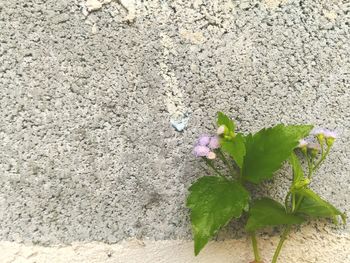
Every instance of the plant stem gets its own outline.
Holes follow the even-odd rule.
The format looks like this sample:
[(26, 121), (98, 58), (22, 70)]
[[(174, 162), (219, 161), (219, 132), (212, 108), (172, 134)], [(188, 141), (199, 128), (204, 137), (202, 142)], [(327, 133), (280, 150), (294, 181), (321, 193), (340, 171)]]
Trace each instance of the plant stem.
[(307, 155), (306, 157), (308, 165), (308, 178), (310, 179), (312, 174), (313, 166), (312, 168), (313, 162), (313, 157), (309, 158)]
[(294, 210), (293, 209), (293, 213), (297, 211), (298, 210), (300, 206), (302, 201), (303, 201), (304, 197), (302, 196), (300, 196)]
[(315, 166), (314, 165), (313, 171), (316, 171), (323, 162), (324, 161), (326, 157), (329, 153), (331, 147), (328, 147), (326, 151), (325, 152), (324, 154), (322, 150), (322, 156)]
[(290, 190), (287, 194), (286, 198), (285, 199), (285, 205), (286, 211), (288, 214), (289, 210), (289, 206), (288, 203), (290, 200), (291, 193)]
[(286, 239), (291, 229), (291, 226), (290, 225), (286, 227), (283, 232), (277, 247), (273, 257), (272, 263), (276, 263), (281, 250), (284, 242)]
[[(284, 242), (286, 239), (291, 229), (291, 225), (288, 225), (285, 229), (282, 234), (279, 242), (273, 257), (272, 263), (276, 263), (280, 252)], [(296, 203), (296, 198), (295, 194), (292, 194), (292, 209), (291, 214), (294, 214), (299, 208), (304, 197), (300, 196)]]
[(257, 242), (256, 236), (255, 232), (252, 232), (251, 234), (252, 246), (253, 244), (254, 257), (256, 262), (260, 262), (261, 259), (259, 253)]
[(220, 157), (224, 163), (228, 168), (229, 170), (232, 175), (233, 176), (238, 175), (235, 172), (234, 168), (233, 167), (226, 158), (224, 154), (221, 150), (220, 148), (218, 151), (218, 153)]
[(212, 161), (204, 157), (203, 158), (210, 168), (211, 167), (218, 175), (223, 177), (223, 176), (217, 168), (213, 165)]

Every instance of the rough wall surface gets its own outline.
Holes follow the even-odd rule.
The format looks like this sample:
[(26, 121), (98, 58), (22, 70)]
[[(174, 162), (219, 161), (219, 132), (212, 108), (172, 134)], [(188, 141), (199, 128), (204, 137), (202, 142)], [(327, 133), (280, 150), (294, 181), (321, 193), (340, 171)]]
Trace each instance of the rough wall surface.
[[(310, 0), (221, 1), (213, 0), (139, 1), (133, 0), (107, 1), (103, 4), (95, 1), (48, 0), (0, 0), (0, 201), (0, 238), (7, 241), (28, 242), (50, 245), (80, 241), (98, 241), (113, 243), (129, 237), (159, 239), (190, 238), (191, 234), (184, 202), (188, 185), (198, 176), (203, 175), (199, 162), (191, 156), (192, 145), (198, 134), (211, 131), (216, 110), (223, 110), (233, 117), (242, 131), (255, 131), (264, 126), (278, 123), (309, 123), (334, 129), (341, 135), (330, 157), (320, 171), (313, 185), (314, 189), (342, 210), (348, 213), (350, 208), (350, 170), (348, 157), (350, 152), (350, 5), (348, 1)], [(271, 181), (263, 188), (278, 197), (283, 196), (289, 180), (283, 172), (275, 178), (286, 187), (276, 188)], [(219, 234), (219, 239), (240, 236), (235, 223)], [(349, 234), (349, 228), (331, 231)]]

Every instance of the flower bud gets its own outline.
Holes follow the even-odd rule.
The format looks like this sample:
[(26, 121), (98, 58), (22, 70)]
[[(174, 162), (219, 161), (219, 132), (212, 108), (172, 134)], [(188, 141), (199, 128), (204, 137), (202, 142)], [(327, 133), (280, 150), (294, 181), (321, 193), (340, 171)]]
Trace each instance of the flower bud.
[(319, 153), (321, 149), (319, 144), (314, 143), (310, 143), (309, 145), (308, 143), (308, 148), (312, 156), (314, 157)]
[(217, 135), (222, 135), (227, 132), (227, 127), (224, 125), (222, 125), (218, 127), (217, 131)]
[(305, 178), (303, 179), (302, 179), (293, 185), (293, 190), (297, 190), (303, 188), (305, 186), (309, 185), (310, 183), (310, 179), (306, 178)]
[(335, 140), (335, 138), (329, 137), (330, 138), (326, 138), (326, 143), (328, 147), (331, 147), (333, 144)]
[(302, 151), (302, 152), (306, 154), (307, 148), (309, 142), (307, 140), (303, 139), (299, 140), (299, 142), (298, 149), (299, 147)]
[(332, 146), (337, 136), (336, 132), (328, 130), (327, 130), (324, 135), (324, 138), (325, 136), (327, 146), (330, 147)]
[(320, 134), (316, 136), (318, 141), (320, 144), (321, 145), (323, 145), (325, 141), (325, 137), (324, 134), (320, 133), (322, 134)]
[(207, 158), (211, 160), (215, 159), (216, 158), (216, 154), (214, 152), (210, 152), (207, 154)]
[(315, 136), (320, 144), (321, 145), (325, 144), (324, 143), (324, 142), (326, 143), (328, 147), (332, 146), (336, 138), (336, 133), (333, 131), (326, 129), (320, 128), (316, 128), (310, 133), (313, 134)]

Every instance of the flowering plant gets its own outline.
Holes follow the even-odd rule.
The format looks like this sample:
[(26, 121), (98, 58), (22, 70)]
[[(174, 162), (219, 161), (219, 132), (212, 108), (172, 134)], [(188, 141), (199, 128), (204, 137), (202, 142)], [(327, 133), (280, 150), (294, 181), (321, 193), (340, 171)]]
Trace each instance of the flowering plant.
[[(205, 176), (198, 179), (189, 189), (189, 194), (187, 200), (187, 206), (190, 210), (190, 216), (194, 237), (194, 251), (196, 256), (214, 235), (234, 218), (239, 218), (244, 214), (248, 215), (244, 230), (251, 236), (255, 259), (255, 263), (262, 262), (257, 246), (256, 231), (263, 228), (273, 226), (280, 226), (284, 228), (280, 241), (273, 256), (272, 263), (276, 262), (284, 241), (294, 225), (299, 225), (309, 219), (320, 218), (332, 218), (336, 224), (340, 216), (345, 224), (345, 215), (310, 189), (309, 186), (314, 174), (328, 155), (336, 137), (336, 133), (323, 129), (315, 129), (310, 125), (286, 125), (280, 124), (273, 127), (261, 130), (254, 134), (245, 135), (235, 131), (235, 123), (227, 116), (219, 111), (217, 122), (218, 127), (216, 136), (202, 135), (194, 148), (195, 156), (202, 158), (213, 171), (216, 176)], [(267, 179), (271, 179), (285, 161), (288, 161), (292, 169), (292, 180), (283, 204), (267, 197), (254, 200), (247, 188), (248, 183), (255, 186)], [(299, 158), (305, 158), (307, 165), (306, 172), (301, 164)], [(310, 134), (315, 142), (310, 139), (303, 139)]]

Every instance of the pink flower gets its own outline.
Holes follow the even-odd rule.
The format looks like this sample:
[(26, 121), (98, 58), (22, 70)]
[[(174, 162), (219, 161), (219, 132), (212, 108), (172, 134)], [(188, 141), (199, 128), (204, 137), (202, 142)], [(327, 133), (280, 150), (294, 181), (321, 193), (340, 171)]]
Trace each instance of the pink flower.
[(202, 135), (198, 140), (198, 141), (197, 145), (206, 146), (208, 145), (210, 141), (210, 137), (206, 135)]
[(326, 129), (320, 128), (316, 128), (312, 130), (310, 134), (315, 136), (322, 135), (324, 134), (325, 130)]
[(310, 134), (317, 136), (322, 135), (326, 138), (331, 138), (335, 139), (337, 136), (336, 132), (326, 129), (322, 128), (316, 128), (310, 132), (312, 133)]
[(308, 147), (310, 150), (320, 151), (321, 149), (320, 145), (316, 143), (310, 143), (309, 142)]
[(196, 157), (205, 157), (209, 154), (210, 150), (208, 147), (200, 145), (199, 145), (195, 146), (195, 147), (193, 152)]
[(210, 149), (216, 149), (220, 147), (219, 138), (216, 136), (214, 136), (210, 138), (210, 141), (208, 145)]
[(301, 139), (300, 141), (299, 139), (299, 143), (298, 147), (300, 148), (307, 147), (309, 143), (307, 140), (303, 139)]
[(333, 139), (337, 138), (337, 133), (334, 131), (329, 130), (325, 130), (324, 133), (325, 138), (333, 138)]

